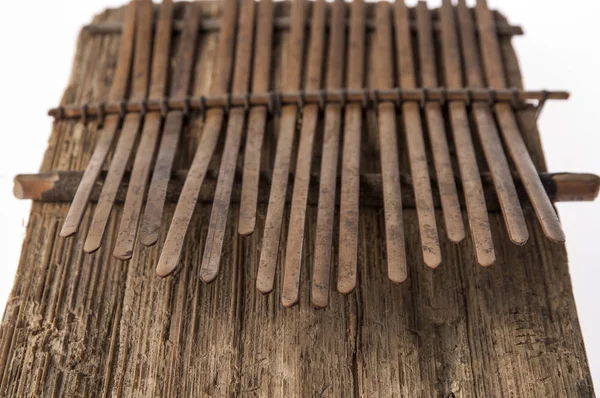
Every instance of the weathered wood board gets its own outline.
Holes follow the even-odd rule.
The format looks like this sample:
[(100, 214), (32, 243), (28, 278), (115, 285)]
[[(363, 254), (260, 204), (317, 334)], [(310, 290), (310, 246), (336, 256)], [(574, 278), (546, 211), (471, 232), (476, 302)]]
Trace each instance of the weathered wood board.
[[(372, 208), (360, 209), (359, 287), (347, 297), (332, 292), (329, 308), (317, 311), (308, 304), (312, 244), (306, 244), (300, 305), (286, 310), (279, 303), (281, 263), (274, 295), (262, 296), (254, 289), (265, 211), (264, 204), (258, 209), (258, 232), (246, 238), (237, 234), (237, 204), (230, 213), (221, 272), (214, 284), (205, 285), (199, 278), (199, 266), (211, 209), (207, 204), (199, 204), (187, 236), (182, 265), (172, 278), (156, 279), (154, 272), (161, 246), (146, 248), (138, 244), (133, 259), (125, 263), (112, 258), (110, 243), (93, 255), (83, 254), (84, 233), (64, 240), (58, 234), (69, 204), (34, 203), (15, 283), (0, 329), (0, 395), (9, 397), (32, 396), (65, 396), (198, 397), (202, 396), (465, 397), (590, 397), (594, 394), (575, 306), (564, 246), (546, 240), (533, 213), (526, 214), (531, 237), (525, 247), (510, 244), (500, 213), (490, 215), (498, 261), (488, 269), (476, 265), (470, 236), (458, 246), (442, 238), (442, 264), (435, 272), (423, 265), (416, 214), (413, 209), (404, 209), (409, 277), (402, 285), (391, 284), (386, 274), (383, 212)], [(81, 32), (71, 80), (62, 104), (97, 102), (106, 96), (116, 61), (119, 35), (93, 35)], [(53, 128), (41, 171), (84, 170), (97, 139), (95, 122), (59, 121)], [(208, 91), (218, 32), (212, 31), (201, 35), (195, 86), (196, 95)], [(540, 172), (546, 170), (533, 108), (517, 113), (525, 141)], [(379, 172), (377, 122), (371, 111), (365, 117), (362, 166), (365, 172)], [(196, 118), (185, 128), (176, 167), (186, 170), (196, 149), (201, 118)], [(517, 60), (508, 37), (500, 42), (510, 86), (522, 87)], [(279, 87), (287, 31), (275, 34), (273, 86)], [(278, 120), (270, 123), (262, 161), (265, 169), (271, 166)], [(374, 34), (370, 31), (367, 42), (367, 86), (374, 87)], [(104, 11), (94, 21), (120, 22), (124, 14), (121, 9)], [(122, 204), (118, 204), (107, 229), (107, 241), (115, 238)], [(315, 237), (316, 208), (308, 207), (307, 242)], [(221, 14), (217, 3), (203, 3), (203, 15), (215, 17)], [(318, 171), (320, 142), (316, 143), (313, 169)], [(277, 3), (276, 15), (287, 15), (287, 4)], [(82, 230), (87, 230), (94, 206), (87, 210)], [(405, 150), (401, 155), (402, 173), (409, 173)], [(166, 217), (172, 217), (174, 205), (168, 204)], [(211, 167), (219, 167), (218, 150)], [(486, 171), (484, 160), (479, 158), (481, 171)], [(169, 223), (165, 223), (161, 243)]]

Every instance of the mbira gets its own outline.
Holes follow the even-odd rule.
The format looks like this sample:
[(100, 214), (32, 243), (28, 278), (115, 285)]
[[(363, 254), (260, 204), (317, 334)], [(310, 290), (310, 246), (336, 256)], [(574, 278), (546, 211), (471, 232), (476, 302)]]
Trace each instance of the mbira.
[(34, 201), (20, 266), (2, 326), (1, 394), (123, 396), (450, 396), (592, 396), (593, 391), (571, 289), (562, 228), (553, 202), (596, 199), (600, 185), (597, 175), (547, 172), (535, 121), (546, 101), (568, 99), (567, 91), (525, 91), (510, 37), (523, 33), (481, 0), (472, 9), (462, 0), (430, 10), (424, 1), (410, 9), (404, 2), (227, 0), (180, 3), (139, 0), (101, 14), (80, 35), (72, 80), (60, 106), (48, 112), (56, 120), (40, 174), (16, 176), (15, 194)]

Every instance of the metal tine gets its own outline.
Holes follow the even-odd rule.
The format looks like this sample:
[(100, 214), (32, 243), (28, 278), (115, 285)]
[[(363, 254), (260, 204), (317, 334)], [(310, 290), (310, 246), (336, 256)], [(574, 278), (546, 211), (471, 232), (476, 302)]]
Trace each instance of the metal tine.
[[(292, 150), (295, 134), (298, 108), (295, 104), (282, 107), (281, 114), (279, 132), (274, 163), (270, 194), (266, 217), (256, 284), (257, 290), (265, 294), (269, 293), (273, 290), (282, 226)], [(295, 0), (292, 6), (292, 21), (289, 43), (289, 47), (285, 62), (283, 81), (283, 91), (294, 91), (299, 90), (301, 81), (304, 49), (304, 41), (306, 21), (306, 2), (302, 0)]]
[[(153, 111), (146, 114), (140, 140), (134, 162), (124, 205), (113, 256), (122, 260), (131, 259), (137, 235), (137, 230), (150, 173), (150, 169), (162, 125), (162, 117), (160, 112)], [(157, 25), (155, 33), (149, 100), (159, 100), (165, 97), (168, 77), (173, 17), (173, 2), (169, 0), (163, 0), (159, 10)], [(189, 33), (185, 32), (182, 38), (182, 44), (188, 42)]]
[[(403, 224), (402, 204), (396, 118), (395, 106), (394, 102), (382, 102), (377, 105), (378, 117), (378, 129), (380, 145), (381, 172), (385, 219), (386, 245), (388, 276), (391, 281), (401, 283), (407, 279), (407, 270), (406, 253)], [(376, 82), (377, 88), (382, 89), (393, 87), (394, 82), (392, 52), (392, 32), (390, 6), (388, 2), (379, 2), (376, 7), (376, 46), (379, 59), (375, 64)]]
[[(237, 162), (246, 116), (246, 109), (242, 107), (235, 107), (229, 113), (228, 123), (225, 141), (214, 198), (209, 227), (205, 245), (200, 273), (200, 278), (207, 283), (213, 281), (217, 276), (219, 269), (226, 226)], [(241, 5), (239, 15), (239, 30), (237, 37), (234, 78), (232, 92), (236, 94), (247, 92), (250, 80), (253, 43), (255, 1), (244, 1)]]
[[(471, 135), (466, 105), (461, 101), (451, 101), (448, 106), (451, 125), (465, 199), (471, 233), (475, 248), (475, 252), (478, 263), (483, 266), (489, 266), (495, 262), (495, 254), (485, 199), (482, 183)], [(463, 84), (461, 59), (454, 14), (454, 8), (451, 0), (443, 0), (440, 17), (441, 21), (441, 30), (442, 52), (446, 84), (447, 88), (452, 89), (462, 88)]]
[[(542, 227), (545, 235), (550, 239), (557, 242), (565, 242), (565, 236), (558, 216), (541, 182), (539, 175), (533, 162), (520, 132), (514, 111), (509, 103), (497, 103), (494, 107), (504, 141)], [(496, 28), (494, 18), (485, 0), (478, 0), (476, 4), (477, 22), (482, 50), (486, 76), (490, 86), (495, 89), (501, 89), (508, 88), (497, 36), (490, 30)]]
[[(60, 234), (63, 238), (76, 233), (83, 217), (91, 193), (112, 144), (121, 120), (120, 115), (109, 115), (104, 122), (103, 128), (98, 132), (99, 138), (93, 153), (64, 222)], [(124, 30), (121, 39), (117, 61), (117, 65), (110, 91), (108, 95), (108, 101), (120, 101), (125, 98), (129, 82), (134, 48), (137, 7), (138, 2), (134, 0), (127, 5), (124, 26)]]
[[(319, 114), (319, 104), (314, 104), (302, 106), (302, 123), (299, 141), (289, 222), (283, 277), (283, 288), (281, 300), (283, 305), (288, 307), (297, 303), (299, 298), (299, 288), (301, 268), (303, 257), (303, 249), (306, 221), (306, 210), (309, 187), (314, 142)], [(310, 41), (308, 53), (307, 72), (305, 87), (306, 91), (319, 91), (322, 87), (323, 63), (325, 51), (325, 38), (327, 9), (325, 0), (319, 0), (313, 4), (313, 10), (311, 21)]]
[[(323, 144), (320, 173), (320, 184), (314, 256), (314, 263), (311, 293), (311, 303), (318, 308), (323, 308), (328, 305), (333, 244), (333, 235), (336, 199), (337, 170), (339, 155), (339, 145), (343, 110), (341, 104), (327, 104), (325, 108), (325, 118)], [(344, 74), (346, 34), (345, 24), (346, 18), (345, 12), (346, 8), (343, 0), (336, 0), (333, 6), (333, 13), (330, 31), (329, 54), (327, 74), (327, 89), (338, 89), (342, 87)]]
[[(504, 152), (491, 110), (488, 102), (477, 101), (473, 103), (472, 110), (485, 157), (489, 167), (510, 238), (514, 243), (522, 245), (527, 242), (529, 235), (518, 196), (505, 153)], [(471, 12), (467, 6), (465, 0), (458, 0), (457, 6), (460, 25), (460, 33), (468, 86), (474, 88), (484, 87), (484, 81), (475, 38), (475, 29), (472, 18)]]
[[(242, 235), (250, 235), (255, 231), (260, 169), (261, 154), (268, 113), (266, 106), (254, 106), (249, 111), (247, 133), (244, 155), (244, 160), (238, 228), (238, 233)], [(252, 83), (252, 92), (257, 93), (266, 93), (269, 89), (273, 32), (274, 28), (273, 21), (273, 5), (272, 0), (261, 0), (258, 11), (258, 21)]]
[[(159, 147), (150, 184), (140, 231), (140, 242), (149, 247), (157, 242), (161, 228), (167, 189), (171, 174), (172, 168), (185, 118), (184, 111), (170, 111), (166, 114)], [(185, 99), (190, 89), (192, 76), (195, 64), (195, 58), (201, 15), (200, 3), (194, 1), (187, 7), (185, 27), (177, 53), (177, 62), (170, 90), (171, 98)], [(203, 70), (196, 73), (204, 73)]]
[[(443, 214), (448, 237), (453, 242), (458, 243), (465, 239), (465, 231), (455, 181), (446, 135), (444, 117), (441, 104), (437, 102), (428, 102), (425, 106), (425, 113), (438, 185)], [(422, 87), (427, 88), (437, 88), (439, 84), (436, 67), (435, 51), (430, 13), (426, 2), (420, 1), (417, 7), (418, 42), (422, 81)]]
[[(423, 133), (419, 104), (415, 102), (403, 102), (402, 109), (410, 167), (414, 187), (424, 263), (431, 268), (436, 268), (441, 262), (441, 253), (433, 203), (433, 199)], [(408, 9), (403, 0), (398, 0), (395, 8), (396, 34), (396, 40), (400, 86), (404, 88), (416, 88), (416, 77), (414, 65)]]
[[(359, 217), (360, 165), (361, 138), (363, 113), (361, 104), (348, 104), (345, 111), (341, 182), (339, 245), (339, 260), (337, 284), (337, 290), (343, 294), (348, 294), (355, 289), (357, 281), (358, 235)], [(349, 41), (349, 52), (347, 60), (347, 85), (349, 89), (361, 89), (364, 85), (365, 36), (366, 32), (365, 7), (363, 0), (355, 0), (351, 6), (351, 11)]]
[[(175, 211), (156, 270), (157, 276), (166, 277), (175, 270), (179, 262), (186, 233), (197, 203), (199, 193), (208, 169), (209, 162), (213, 155), (224, 120), (224, 109), (210, 109), (207, 113), (200, 141), (189, 171), (178, 202)], [(235, 0), (227, 0), (223, 6), (222, 29), (220, 34), (217, 52), (217, 61), (209, 95), (221, 95), (227, 93), (230, 83), (235, 45), (234, 41), (236, 29), (237, 10), (239, 1)]]
[[(124, 174), (142, 122), (142, 116), (138, 113), (129, 113), (125, 117), (121, 131), (96, 208), (94, 214), (84, 246), (84, 251), (89, 253), (97, 250), (101, 247), (104, 234), (119, 186)], [(139, 2), (136, 30), (136, 38), (132, 85), (131, 100), (139, 101), (147, 99), (150, 73), (152, 33), (154, 16), (152, 2), (148, 0)]]

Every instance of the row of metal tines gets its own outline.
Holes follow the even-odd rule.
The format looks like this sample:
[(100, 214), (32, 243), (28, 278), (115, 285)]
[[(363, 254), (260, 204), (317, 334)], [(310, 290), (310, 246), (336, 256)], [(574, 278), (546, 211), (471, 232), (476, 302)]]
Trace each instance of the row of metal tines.
[[(334, 247), (338, 249), (337, 290), (346, 295), (357, 285), (357, 268), (361, 132), (363, 128), (362, 104), (326, 103), (322, 112), (317, 104), (287, 104), (281, 109), (270, 191), (255, 287), (264, 294), (273, 291), (281, 240), (288, 180), (300, 113), (301, 118), (283, 269), (282, 302), (287, 307), (298, 303), (305, 236), (307, 202), (315, 137), (320, 118), (324, 118), (316, 230), (310, 300), (317, 307), (328, 306)], [(108, 114), (60, 234), (68, 237), (78, 230), (94, 185), (113, 144), (117, 141), (83, 249), (91, 253), (100, 248), (114, 201), (137, 139), (140, 135), (113, 255), (124, 260), (131, 258), (137, 236), (144, 245), (154, 245), (159, 239), (167, 189), (184, 121), (184, 111), (172, 109), (163, 116), (160, 112)], [(471, 112), (512, 242), (523, 245), (528, 239), (528, 231), (501, 136), (547, 237), (555, 241), (565, 241), (560, 223), (527, 150), (511, 103), (474, 102), (469, 111), (462, 100), (447, 103), (477, 263), (488, 267), (496, 260), (481, 180), (469, 123)], [(245, 134), (244, 163), (238, 229), (243, 236), (255, 231), (261, 150), (269, 114), (265, 105), (259, 106), (208, 109), (204, 116), (201, 138), (176, 207), (157, 267), (157, 276), (164, 277), (175, 271), (180, 262), (184, 240), (223, 127), (226, 133), (200, 272), (201, 280), (211, 283), (219, 273), (238, 155)], [(336, 0), (330, 6), (319, 0), (309, 8), (306, 0), (293, 0), (281, 87), (283, 92), (310, 91), (327, 90), (364, 88), (365, 28), (366, 5), (360, 0), (347, 5), (343, 0)], [(399, 113), (405, 127), (406, 143), (417, 209), (424, 264), (435, 269), (442, 261), (419, 101), (405, 101), (397, 112), (394, 101), (381, 101), (376, 104), (384, 207), (388, 276), (393, 282), (402, 283), (408, 276), (403, 224), (397, 119)], [(223, 4), (215, 66), (208, 96), (237, 95), (248, 92), (265, 93), (270, 89), (273, 30), (273, 4), (271, 0), (251, 1), (226, 0)], [(156, 22), (151, 1), (137, 0), (127, 6), (116, 71), (107, 101), (122, 101), (131, 85), (130, 102), (165, 98), (167, 88), (174, 5), (168, 0), (161, 4)], [(442, 71), (447, 89), (478, 88), (507, 89), (507, 84), (493, 15), (484, 0), (478, 0), (474, 15), (463, 0), (455, 8), (449, 0), (445, 0), (440, 11)], [(382, 90), (395, 88), (395, 75), (401, 88), (434, 87), (439, 86), (435, 47), (430, 12), (423, 1), (416, 8), (418, 50), (414, 51), (411, 30), (411, 12), (402, 1), (375, 4), (375, 88)], [(440, 102), (427, 102), (424, 111), (448, 239), (458, 243), (466, 237)], [(187, 97), (194, 68), (201, 2), (188, 4), (168, 96), (176, 100)], [(339, 242), (333, 242), (338, 165), (341, 156), (341, 169)], [(420, 70), (416, 69), (415, 51), (419, 58)], [(308, 17), (311, 21), (310, 30), (305, 29)]]

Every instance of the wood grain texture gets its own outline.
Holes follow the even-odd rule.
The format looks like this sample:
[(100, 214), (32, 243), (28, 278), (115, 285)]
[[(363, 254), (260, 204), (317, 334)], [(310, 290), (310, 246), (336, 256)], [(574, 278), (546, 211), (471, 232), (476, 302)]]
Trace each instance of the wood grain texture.
[[(311, 247), (305, 244), (299, 305), (290, 310), (281, 307), (278, 295), (261, 296), (254, 291), (262, 235), (239, 236), (235, 205), (228, 217), (222, 269), (215, 283), (205, 286), (200, 279), (200, 261), (211, 209), (200, 202), (192, 218), (182, 251), (183, 266), (168, 279), (155, 279), (153, 266), (159, 258), (159, 247), (135, 246), (132, 259), (124, 265), (103, 248), (90, 256), (83, 253), (84, 236), (61, 239), (58, 231), (69, 208), (66, 204), (34, 203), (15, 283), (0, 329), (0, 396), (83, 397), (295, 396), (524, 397), (594, 397), (593, 388), (575, 307), (564, 245), (546, 240), (533, 212), (525, 214), (531, 239), (524, 247), (511, 244), (501, 214), (488, 215), (498, 258), (491, 268), (474, 265), (474, 245), (470, 235), (458, 245), (441, 240), (444, 265), (435, 270), (420, 266), (408, 267), (408, 280), (400, 286), (389, 282), (386, 268), (385, 215), (378, 209), (360, 207), (358, 235), (358, 285), (349, 295), (331, 294), (328, 308), (317, 311), (309, 303), (309, 285), (312, 262)], [(72, 76), (62, 102), (72, 104), (105, 99), (118, 52), (119, 37), (102, 37), (81, 33)], [(40, 171), (65, 170), (84, 171), (101, 133), (93, 121), (86, 126), (68, 120), (55, 123)], [(379, 172), (377, 119), (371, 110), (367, 112), (362, 133), (361, 170)], [(527, 109), (516, 113), (518, 124), (537, 170), (546, 171), (533, 110)], [(188, 169), (202, 132), (203, 121), (193, 118), (183, 132), (175, 169)], [(403, 210), (408, 264), (422, 263), (416, 210)], [(213, 71), (218, 33), (208, 31), (199, 44), (198, 68)], [(516, 59), (508, 39), (501, 39), (500, 46), (510, 86), (522, 86)], [(372, 88), (375, 82), (376, 33), (366, 35), (366, 82)], [(122, 207), (117, 203), (107, 226), (106, 240), (115, 239)], [(316, 207), (307, 207), (307, 242), (315, 242)], [(263, 168), (274, 158), (275, 146), (272, 134), (265, 134)], [(273, 56), (279, 61), (288, 47), (284, 33), (276, 33)], [(122, 22), (123, 9), (107, 11), (96, 18), (95, 22)], [(220, 16), (218, 4), (202, 2), (202, 17), (212, 18)], [(258, 205), (256, 232), (264, 231), (266, 205)], [(281, 62), (275, 60), (272, 86), (282, 87)], [(210, 85), (211, 74), (206, 72), (194, 87), (198, 93)], [(274, 15), (289, 15), (289, 4), (277, 2)], [(409, 172), (404, 154), (399, 165), (402, 175)], [(82, 229), (90, 225), (91, 211), (83, 217)], [(165, 217), (172, 217), (174, 204), (165, 206)], [(273, 288), (279, 293), (282, 283), (277, 277)], [(367, 15), (374, 15), (374, 5), (367, 4)], [(167, 230), (163, 225), (158, 239), (164, 239)], [(479, 158), (479, 168), (486, 170), (486, 163)], [(283, 232), (290, 220), (283, 216)], [(286, 255), (282, 247), (276, 255)]]

